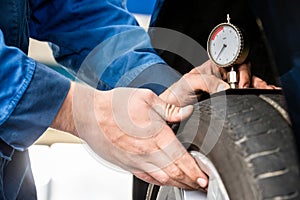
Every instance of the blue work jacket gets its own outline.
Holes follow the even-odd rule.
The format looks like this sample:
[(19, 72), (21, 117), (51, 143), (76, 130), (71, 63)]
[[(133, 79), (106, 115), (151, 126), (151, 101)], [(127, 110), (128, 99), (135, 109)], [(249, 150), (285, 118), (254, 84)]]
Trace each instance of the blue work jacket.
[(76, 76), (97, 89), (104, 90), (125, 86), (150, 88), (157, 93), (161, 92), (172, 83), (179, 79), (179, 75), (164, 63), (152, 48), (148, 34), (138, 24), (133, 15), (128, 12), (122, 0), (85, 0), (81, 1), (67, 0), (0, 0), (0, 86), (0, 151), (1, 165), (0, 199), (34, 199), (35, 193), (32, 189), (33, 182), (28, 155), (26, 149), (35, 142), (51, 124), (69, 90), (70, 80), (44, 65), (28, 57), (27, 54), (29, 37), (49, 42), (54, 56), (58, 62)]

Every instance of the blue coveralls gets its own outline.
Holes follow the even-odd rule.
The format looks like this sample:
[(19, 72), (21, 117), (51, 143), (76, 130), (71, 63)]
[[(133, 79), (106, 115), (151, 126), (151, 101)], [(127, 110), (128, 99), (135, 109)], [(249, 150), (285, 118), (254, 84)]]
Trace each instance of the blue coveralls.
[(161, 92), (167, 87), (178, 79), (179, 75), (166, 65), (151, 47), (150, 40), (143, 28), (139, 27), (135, 19), (126, 9), (122, 0), (50, 0), (0, 0), (0, 114), (0, 199), (36, 199), (36, 194), (27, 149), (30, 145), (34, 143), (50, 125), (59, 109), (70, 87), (70, 83), (68, 79), (42, 64), (33, 60), (26, 55), (28, 50), (28, 37), (50, 42), (55, 57), (58, 62), (69, 69), (71, 73), (76, 74), (80, 69), (84, 60), (92, 52), (87, 63), (93, 65), (82, 71), (86, 73), (82, 77), (85, 81), (101, 90), (107, 90), (117, 87), (125, 86), (150, 88), (157, 93)]

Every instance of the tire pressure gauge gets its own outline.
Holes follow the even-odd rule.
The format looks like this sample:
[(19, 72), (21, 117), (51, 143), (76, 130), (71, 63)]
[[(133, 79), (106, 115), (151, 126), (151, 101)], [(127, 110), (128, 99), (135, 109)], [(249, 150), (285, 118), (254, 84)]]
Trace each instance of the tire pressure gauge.
[(230, 18), (227, 14), (227, 23), (222, 23), (216, 26), (211, 32), (209, 36), (207, 44), (207, 48), (208, 54), (210, 58), (217, 66), (226, 68), (230, 68), (230, 72), (228, 74), (228, 79), (227, 77), (228, 82), (232, 88), (236, 88), (236, 85), (238, 81), (236, 73), (233, 67), (244, 62), (248, 55), (249, 49), (244, 37), (240, 29), (234, 25), (230, 23)]

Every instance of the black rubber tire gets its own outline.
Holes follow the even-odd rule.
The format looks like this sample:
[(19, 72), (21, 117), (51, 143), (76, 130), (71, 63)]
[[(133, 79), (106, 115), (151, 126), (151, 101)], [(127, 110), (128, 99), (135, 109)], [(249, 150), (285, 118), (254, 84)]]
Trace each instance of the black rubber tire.
[[(218, 140), (207, 156), (213, 163), (217, 169), (223, 181), (231, 200), (292, 199), (300, 199), (300, 190), (299, 167), (293, 132), (284, 111), (284, 100), (282, 94), (268, 94), (268, 90), (265, 95), (260, 91), (251, 90), (244, 92), (238, 90), (234, 92), (230, 91), (225, 95), (218, 95), (203, 101), (195, 105), (195, 110), (193, 116), (184, 124), (187, 124), (194, 120), (199, 124), (196, 136), (191, 144), (187, 144), (190, 132), (195, 132), (193, 127), (181, 125), (177, 134), (180, 140), (185, 144), (190, 146), (190, 150), (200, 151), (204, 139), (210, 124), (211, 120), (219, 121), (219, 116), (225, 116), (224, 125)], [(154, 192), (151, 199), (153, 199)]]
[(146, 199), (147, 190), (149, 185), (148, 183), (134, 176), (133, 177), (133, 183), (132, 196), (132, 200), (142, 200)]

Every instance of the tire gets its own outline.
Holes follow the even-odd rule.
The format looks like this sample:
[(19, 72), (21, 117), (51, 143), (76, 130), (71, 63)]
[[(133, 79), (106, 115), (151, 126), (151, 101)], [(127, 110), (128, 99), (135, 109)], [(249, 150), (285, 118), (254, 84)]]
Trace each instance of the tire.
[[(297, 152), (294, 141), (294, 137), (288, 117), (285, 111), (283, 96), (277, 91), (245, 90), (231, 90), (225, 95), (217, 95), (196, 104), (194, 113), (190, 119), (180, 126), (177, 134), (182, 143), (189, 146), (189, 150), (199, 151), (207, 156), (214, 165), (218, 172), (228, 193), (229, 198), (233, 200), (292, 199), (300, 199), (299, 163), (297, 157)], [(218, 138), (212, 147), (207, 147), (204, 141), (211, 141), (209, 138), (215, 137), (217, 134)], [(216, 129), (210, 125), (217, 125), (216, 121), (223, 125), (220, 133), (212, 132)], [(148, 189), (148, 199), (156, 199), (157, 192), (152, 192)], [(189, 125), (199, 123), (196, 134), (192, 138), (190, 133), (195, 132), (195, 126)]]

